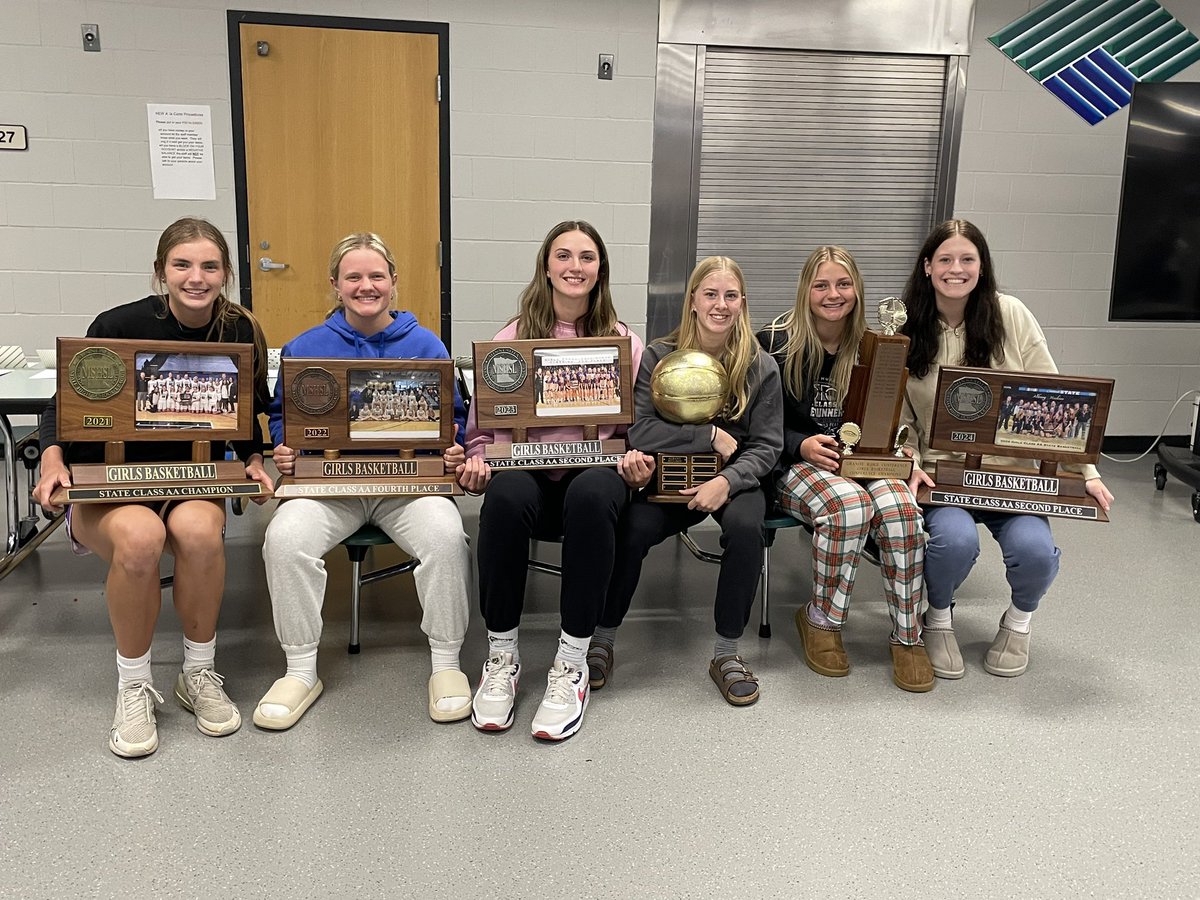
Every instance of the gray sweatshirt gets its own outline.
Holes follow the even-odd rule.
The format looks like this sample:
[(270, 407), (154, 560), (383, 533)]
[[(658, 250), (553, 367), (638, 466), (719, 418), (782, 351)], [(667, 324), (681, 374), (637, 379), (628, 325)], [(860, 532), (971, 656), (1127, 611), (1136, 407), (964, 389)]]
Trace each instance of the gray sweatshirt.
[(768, 483), (783, 448), (783, 422), (781, 384), (778, 366), (767, 352), (756, 345), (757, 355), (749, 370), (749, 404), (741, 419), (731, 422), (719, 417), (710, 424), (694, 425), (671, 423), (660, 417), (652, 404), (650, 384), (652, 374), (658, 362), (676, 348), (660, 340), (648, 345), (643, 354), (635, 388), (635, 421), (627, 433), (630, 446), (647, 453), (712, 453), (712, 424), (722, 428), (738, 442), (738, 449), (721, 473), (730, 483), (730, 496)]

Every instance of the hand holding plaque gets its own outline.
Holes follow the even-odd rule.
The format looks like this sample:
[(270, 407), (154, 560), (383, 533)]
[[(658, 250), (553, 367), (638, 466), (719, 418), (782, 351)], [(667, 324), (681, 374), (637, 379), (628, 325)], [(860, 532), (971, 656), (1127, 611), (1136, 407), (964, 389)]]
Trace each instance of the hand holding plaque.
[[(698, 425), (712, 422), (725, 405), (729, 390), (728, 376), (722, 364), (709, 354), (698, 350), (676, 350), (663, 357), (656, 366), (651, 377), (651, 395), (654, 406), (662, 418), (673, 423)], [(656, 453), (655, 489), (648, 499), (654, 502), (690, 502), (692, 498), (679, 492), (701, 485), (719, 474), (724, 463), (720, 452), (687, 454), (673, 453)]]

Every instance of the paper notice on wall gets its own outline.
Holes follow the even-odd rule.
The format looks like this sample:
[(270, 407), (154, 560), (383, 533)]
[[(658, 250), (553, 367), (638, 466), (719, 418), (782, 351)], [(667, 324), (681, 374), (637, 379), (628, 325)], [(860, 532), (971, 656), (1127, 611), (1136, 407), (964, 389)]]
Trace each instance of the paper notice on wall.
[(216, 199), (211, 120), (211, 107), (204, 105), (181, 105), (147, 104), (153, 195), (155, 199), (211, 200)]

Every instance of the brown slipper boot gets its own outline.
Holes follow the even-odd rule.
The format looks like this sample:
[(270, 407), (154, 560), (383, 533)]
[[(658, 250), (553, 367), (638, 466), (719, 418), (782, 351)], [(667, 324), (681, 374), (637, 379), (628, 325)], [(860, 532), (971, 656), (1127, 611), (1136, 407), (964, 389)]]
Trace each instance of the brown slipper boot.
[(920, 693), (932, 690), (935, 683), (934, 671), (924, 646), (918, 644), (910, 646), (891, 641), (890, 646), (893, 664), (893, 680), (897, 687), (910, 692)]
[(796, 612), (795, 619), (801, 638), (805, 662), (814, 672), (829, 677), (843, 677), (849, 674), (849, 662), (842, 643), (840, 630), (822, 628), (812, 624), (807, 615), (807, 604)]

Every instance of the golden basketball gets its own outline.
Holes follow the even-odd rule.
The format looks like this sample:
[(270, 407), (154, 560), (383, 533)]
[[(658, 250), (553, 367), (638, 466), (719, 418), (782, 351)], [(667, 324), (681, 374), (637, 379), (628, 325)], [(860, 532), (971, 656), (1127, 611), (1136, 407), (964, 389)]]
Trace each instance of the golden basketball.
[(722, 364), (712, 356), (700, 350), (676, 350), (662, 358), (653, 371), (650, 384), (652, 401), (656, 409), (666, 420), (679, 424), (701, 424), (709, 422), (716, 417), (725, 404), (729, 389), (728, 376)]

